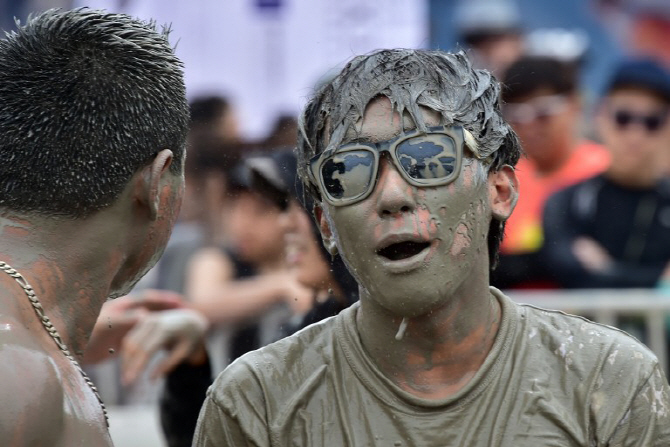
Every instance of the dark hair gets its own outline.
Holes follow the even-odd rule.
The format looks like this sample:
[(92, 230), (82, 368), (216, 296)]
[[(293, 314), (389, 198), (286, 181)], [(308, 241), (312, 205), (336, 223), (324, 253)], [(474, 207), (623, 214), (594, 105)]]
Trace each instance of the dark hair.
[(70, 11), (50, 10), (34, 17), (0, 41), (0, 208), (21, 213), (37, 213), (70, 217), (84, 217), (113, 203), (133, 175), (163, 149), (169, 149), (175, 154), (170, 170), (178, 174), (182, 170), (189, 113), (185, 95), (182, 64), (168, 42), (169, 29), (165, 28), (158, 32), (153, 22), (145, 22), (120, 14), (113, 14), (83, 8)]
[(230, 110), (230, 105), (227, 99), (219, 96), (204, 96), (193, 99), (189, 105), (190, 110), (191, 126), (195, 127), (202, 126), (210, 126), (222, 116), (223, 116)]
[(667, 103), (670, 103), (670, 72), (662, 65), (654, 59), (644, 58), (634, 58), (621, 61), (615, 69), (608, 82), (606, 88), (605, 95), (617, 90), (627, 88), (636, 88), (646, 90), (655, 95)]
[(502, 92), (502, 98), (504, 102), (517, 102), (521, 99), (536, 92), (541, 89), (547, 89), (556, 94), (570, 94), (576, 92), (578, 84), (577, 68), (574, 63), (558, 60), (550, 57), (532, 56), (526, 56), (516, 61), (509, 66), (502, 78), (503, 87)]
[[(323, 151), (336, 148), (342, 141), (347, 130), (364, 115), (365, 108), (370, 101), (379, 96), (387, 96), (399, 113), (408, 112), (419, 130), (426, 131), (426, 126), (419, 106), (425, 106), (440, 113), (444, 123), (461, 125), (471, 133), (477, 142), (477, 150), (483, 159), (490, 156), (494, 159), (489, 169), (498, 170), (504, 165), (514, 166), (518, 161), (521, 151), (519, 140), (513, 130), (503, 119), (500, 109), (499, 99), (500, 87), (494, 77), (487, 71), (474, 69), (464, 53), (451, 54), (439, 51), (400, 49), (377, 51), (367, 55), (357, 57), (347, 64), (340, 74), (320, 88), (306, 106), (301, 118), (297, 150), (299, 174), (308, 192), (318, 199), (318, 189), (308, 181), (307, 166), (310, 158)], [(488, 235), (490, 266), (495, 267), (499, 245), (503, 238), (504, 224), (493, 220)]]

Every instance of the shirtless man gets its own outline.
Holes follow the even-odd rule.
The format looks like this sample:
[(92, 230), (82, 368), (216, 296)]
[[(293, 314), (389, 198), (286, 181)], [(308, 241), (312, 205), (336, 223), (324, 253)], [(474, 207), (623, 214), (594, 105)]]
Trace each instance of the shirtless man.
[(169, 43), (167, 31), (126, 16), (83, 9), (72, 11), (49, 11), (33, 18), (0, 43), (0, 274), (0, 444), (10, 446), (111, 446), (104, 408), (95, 388), (78, 365), (99, 312), (105, 300), (125, 294), (158, 259), (168, 238), (180, 206), (183, 189), (183, 165), (188, 116), (182, 67)]
[(499, 84), (485, 71), (473, 70), (465, 55), (416, 50), (385, 50), (355, 58), (309, 102), (303, 115), (298, 150), (302, 179), (316, 200), (315, 212), (326, 247), (339, 252), (360, 284), (360, 302), (332, 318), (237, 360), (217, 378), (201, 411), (194, 443), (197, 447), (232, 446), (479, 446), (483, 447), (590, 446), (670, 446), (670, 399), (667, 381), (652, 352), (623, 332), (576, 317), (517, 304), (489, 285), (489, 275), (502, 235), (503, 224), (513, 210), (518, 188), (513, 166), (521, 153), (518, 139), (499, 113)]

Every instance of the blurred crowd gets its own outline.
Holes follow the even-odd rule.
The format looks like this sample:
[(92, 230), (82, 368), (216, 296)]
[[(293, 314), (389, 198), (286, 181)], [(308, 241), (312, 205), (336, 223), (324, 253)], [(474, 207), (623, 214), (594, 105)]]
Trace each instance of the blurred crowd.
[[(468, 52), (477, 66), (491, 70), (503, 83), (502, 112), (521, 138), (525, 155), (516, 167), (521, 195), (507, 226), (497, 268), (491, 272), (492, 285), (502, 288), (670, 288), (670, 54), (666, 43), (670, 37), (670, 3), (663, 0), (596, 0), (605, 27), (619, 39), (626, 55), (602, 81), (603, 88), (594, 104), (585, 104), (580, 75), (589, 45), (577, 34), (526, 33), (518, 5), (510, 0), (472, 0), (460, 2), (456, 12), (459, 46)], [(333, 315), (356, 301), (357, 286), (338, 255), (331, 255), (322, 243), (310, 202), (301, 189), (293, 151), (299, 126), (294, 116), (279, 116), (270, 134), (260, 142), (242, 139), (235, 107), (226, 97), (212, 96), (191, 99), (191, 123), (185, 173), (187, 187), (179, 219), (163, 257), (132, 294), (105, 304), (86, 354), (88, 366), (111, 360), (120, 362), (123, 385), (134, 384), (150, 364), (150, 376), (166, 378), (159, 393), (163, 424), (170, 446), (189, 445), (204, 393), (193, 392), (195, 383), (206, 384), (235, 358)]]

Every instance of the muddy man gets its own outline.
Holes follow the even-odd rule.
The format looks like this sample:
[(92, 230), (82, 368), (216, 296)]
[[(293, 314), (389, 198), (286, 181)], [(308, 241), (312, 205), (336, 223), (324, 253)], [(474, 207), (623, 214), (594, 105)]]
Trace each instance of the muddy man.
[(179, 210), (183, 187), (183, 166), (188, 117), (182, 66), (168, 41), (167, 30), (157, 31), (154, 25), (120, 15), (82, 9), (71, 11), (49, 11), (32, 18), (0, 42), (0, 383), (0, 444), (4, 446), (110, 447), (105, 409), (96, 389), (78, 364), (104, 301), (127, 293), (160, 256)]
[(326, 247), (340, 253), (360, 286), (360, 302), (330, 319), (237, 360), (217, 378), (202, 409), (194, 445), (199, 447), (232, 446), (452, 446), (456, 447), (619, 446), (670, 446), (670, 389), (656, 358), (647, 348), (623, 332), (575, 316), (516, 303), (488, 284), (506, 221), (514, 209), (518, 184), (513, 170), (521, 151), (519, 140), (499, 112), (499, 85), (488, 72), (473, 69), (465, 55), (422, 50), (384, 50), (354, 58), (337, 77), (318, 91), (303, 111), (298, 149), (303, 183), (317, 203), (314, 210)]

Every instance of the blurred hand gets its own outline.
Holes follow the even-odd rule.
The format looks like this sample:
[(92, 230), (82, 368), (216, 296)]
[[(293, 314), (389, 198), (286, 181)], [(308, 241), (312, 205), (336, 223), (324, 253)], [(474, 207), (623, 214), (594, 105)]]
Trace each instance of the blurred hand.
[(582, 265), (588, 270), (596, 272), (602, 272), (611, 267), (613, 260), (607, 251), (593, 239), (586, 237), (578, 237), (573, 243), (572, 249), (574, 254)]
[(209, 324), (207, 319), (199, 312), (192, 309), (182, 308), (148, 314), (127, 334), (122, 343), (122, 380), (124, 384), (129, 384), (135, 381), (144, 370), (151, 359), (161, 350), (167, 350), (167, 357), (161, 361), (151, 375), (152, 380), (162, 376), (184, 361), (188, 361), (192, 363), (203, 363), (206, 359), (204, 340)]
[(150, 312), (179, 308), (185, 306), (182, 296), (171, 291), (153, 290), (146, 290), (139, 293), (125, 296), (106, 302), (103, 306), (95, 325), (84, 355), (84, 364), (94, 364), (107, 359), (118, 350), (122, 339), (133, 326)]

